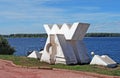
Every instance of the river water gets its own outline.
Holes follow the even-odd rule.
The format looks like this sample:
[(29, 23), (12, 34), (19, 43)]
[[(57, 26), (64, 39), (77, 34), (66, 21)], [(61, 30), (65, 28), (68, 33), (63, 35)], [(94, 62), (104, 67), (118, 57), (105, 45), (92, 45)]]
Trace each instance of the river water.
[[(94, 54), (102, 55), (104, 54), (109, 56), (114, 60), (119, 63), (120, 63), (120, 37), (88, 37), (84, 38), (84, 43), (85, 43), (88, 50), (89, 56), (91, 56), (90, 54), (92, 51), (96, 53)], [(8, 40), (11, 46), (15, 48), (16, 52), (15, 51), (14, 55), (21, 56), (26, 56), (28, 51), (32, 51), (35, 50), (39, 51), (39, 50), (43, 49), (46, 41), (46, 38), (8, 38)]]

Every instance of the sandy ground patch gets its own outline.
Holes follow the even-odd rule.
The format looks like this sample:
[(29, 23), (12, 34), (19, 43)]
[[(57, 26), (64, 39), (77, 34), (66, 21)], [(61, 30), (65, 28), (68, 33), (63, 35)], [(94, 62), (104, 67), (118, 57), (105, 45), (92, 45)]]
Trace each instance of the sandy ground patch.
[(60, 69), (46, 70), (48, 69), (36, 69), (26, 68), (18, 67), (11, 62), (9, 61), (4, 60), (0, 60), (0, 78), (120, 78), (120, 77), (110, 76), (96, 74), (92, 73), (88, 73), (84, 72), (75, 71)]

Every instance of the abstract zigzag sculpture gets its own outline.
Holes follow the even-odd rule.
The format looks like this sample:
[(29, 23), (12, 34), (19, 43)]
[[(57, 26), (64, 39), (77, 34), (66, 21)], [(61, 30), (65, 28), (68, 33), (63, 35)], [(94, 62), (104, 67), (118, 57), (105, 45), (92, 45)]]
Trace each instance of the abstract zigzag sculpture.
[(61, 63), (64, 64), (82, 64), (89, 63), (90, 61), (90, 59), (87, 52), (85, 45), (82, 40), (83, 40), (84, 37), (89, 26), (89, 24), (85, 23), (73, 23), (75, 24), (70, 25), (72, 24), (66, 24), (60, 25), (56, 24), (52, 25), (45, 24), (44, 26), (46, 31), (48, 35), (48, 37), (43, 51), (42, 52), (41, 61), (47, 62), (51, 64)]

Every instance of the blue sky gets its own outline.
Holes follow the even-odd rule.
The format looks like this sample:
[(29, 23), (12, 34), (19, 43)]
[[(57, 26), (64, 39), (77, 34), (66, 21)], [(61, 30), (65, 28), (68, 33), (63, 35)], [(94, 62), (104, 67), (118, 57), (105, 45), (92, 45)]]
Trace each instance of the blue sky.
[(120, 4), (120, 0), (0, 0), (0, 34), (4, 34), (29, 33), (45, 33), (45, 31), (43, 25), (44, 24), (52, 24), (56, 23), (60, 24), (67, 23), (82, 22), (89, 23), (91, 24), (89, 28), (88, 32), (107, 32), (120, 33), (120, 10), (119, 6), (120, 8), (119, 2)]

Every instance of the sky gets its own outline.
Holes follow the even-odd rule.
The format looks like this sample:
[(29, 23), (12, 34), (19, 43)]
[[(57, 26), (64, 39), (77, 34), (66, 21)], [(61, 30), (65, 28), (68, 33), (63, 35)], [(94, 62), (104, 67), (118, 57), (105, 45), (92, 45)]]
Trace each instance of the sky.
[(90, 23), (90, 26), (87, 32), (90, 33), (98, 32), (103, 33), (105, 32), (110, 33), (120, 33), (120, 0), (0, 0), (0, 34), (13, 34), (28, 33), (26, 34), (33, 33), (45, 33), (45, 28), (44, 30), (43, 24), (55, 24), (55, 23), (59, 24), (68, 23), (73, 24), (71, 23), (77, 22)]

